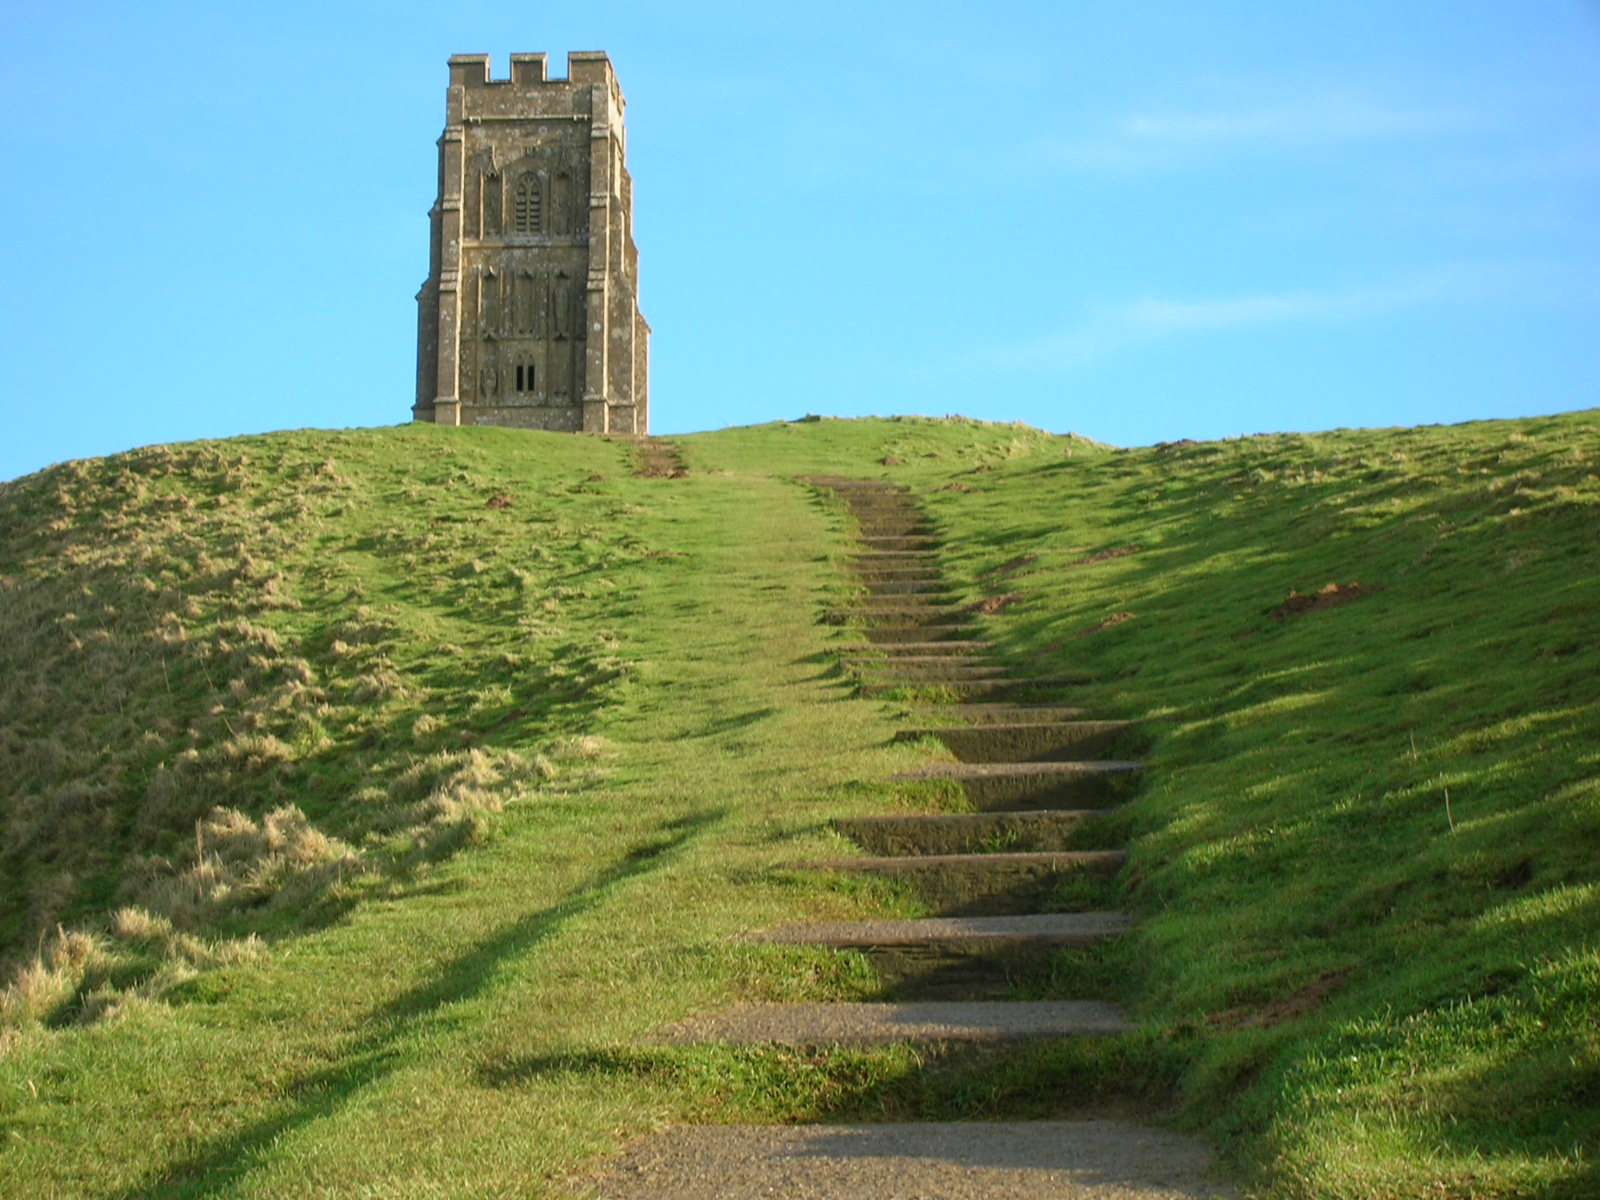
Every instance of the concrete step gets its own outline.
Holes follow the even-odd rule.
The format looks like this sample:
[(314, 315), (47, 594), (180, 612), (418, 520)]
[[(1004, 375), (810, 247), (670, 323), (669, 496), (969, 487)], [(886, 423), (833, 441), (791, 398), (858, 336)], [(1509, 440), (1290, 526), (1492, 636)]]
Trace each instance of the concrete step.
[(869, 597), (897, 596), (937, 596), (951, 593), (951, 587), (941, 579), (933, 577), (925, 579), (898, 579), (863, 581), (862, 585)]
[(897, 658), (921, 654), (952, 655), (970, 655), (979, 654), (993, 648), (994, 642), (972, 639), (953, 639), (948, 641), (904, 642), (859, 645), (842, 648), (841, 653), (849, 658), (876, 654)]
[(943, 540), (939, 530), (922, 520), (907, 520), (905, 521), (877, 521), (861, 527), (857, 534), (857, 541), (886, 538), (914, 538), (939, 543)]
[(922, 946), (999, 946), (1023, 943), (1056, 947), (1083, 945), (1123, 934), (1132, 928), (1132, 917), (1118, 912), (942, 917), (916, 919), (787, 924), (754, 936), (751, 940), (785, 944), (820, 945), (841, 948), (892, 948)]
[(864, 681), (859, 689), (863, 696), (878, 696), (909, 686), (939, 687), (950, 695), (951, 699), (960, 701), (977, 700), (1030, 700), (1039, 699), (1084, 686), (1095, 681), (1091, 676), (1063, 676), (1048, 678), (1019, 679), (1007, 678), (983, 679), (920, 680), (916, 682)]
[(1099, 1001), (961, 1002), (925, 1002), (890, 1004), (858, 1003), (764, 1003), (739, 1005), (679, 1022), (660, 1031), (659, 1039), (670, 1044), (718, 1043), (802, 1047), (912, 1043), (926, 1044), (975, 1043), (1080, 1036), (1101, 1036), (1129, 1032), (1133, 1028), (1115, 1005)]
[(1109, 881), (1127, 859), (1122, 851), (1048, 851), (844, 858), (807, 862), (804, 867), (837, 872), (867, 874), (906, 881), (938, 914), (950, 916), (1007, 915), (1035, 912), (1045, 903), (1064, 873), (1074, 872)]
[(903, 610), (921, 613), (938, 613), (953, 615), (961, 613), (964, 609), (960, 601), (941, 599), (938, 595), (930, 596), (892, 594), (878, 594), (869, 592), (855, 598), (848, 606), (859, 611), (879, 613)]
[(837, 831), (857, 842), (870, 854), (878, 856), (929, 855), (975, 853), (987, 849), (1054, 851), (1071, 849), (1084, 827), (1104, 815), (1104, 809), (1048, 809), (1001, 812), (872, 815), (837, 819), (832, 824)]
[(991, 763), (1080, 760), (1107, 757), (1116, 745), (1127, 740), (1134, 723), (1127, 721), (1073, 721), (1059, 722), (1009, 723), (937, 727), (906, 730), (897, 734), (896, 740), (912, 740), (930, 736), (938, 739), (964, 763)]
[(866, 550), (917, 550), (928, 551), (938, 549), (942, 544), (942, 539), (928, 535), (918, 535), (871, 534), (858, 536), (857, 540)]
[(1068, 721), (1086, 718), (1089, 710), (1077, 707), (1046, 704), (998, 703), (959, 703), (955, 704), (921, 706), (917, 712), (937, 721), (966, 721), (973, 725), (996, 724), (1026, 724)]
[(948, 780), (958, 783), (974, 807), (984, 811), (1053, 808), (1107, 807), (1129, 795), (1144, 764), (1131, 761), (1080, 761), (1076, 762), (942, 764), (895, 775), (894, 780), (913, 781)]
[(1211, 1158), (1201, 1143), (1184, 1135), (1126, 1120), (1093, 1119), (1014, 1122), (981, 1121), (908, 1124), (668, 1127), (631, 1143), (597, 1178), (585, 1181), (604, 1200), (749, 1200), (754, 1197), (782, 1197), (786, 1200), (1112, 1200), (1228, 1200), (1237, 1195), (1210, 1177)]
[(860, 586), (871, 589), (887, 585), (919, 583), (948, 587), (947, 583), (936, 569), (920, 567), (904, 571), (877, 571), (859, 574), (858, 582)]
[(971, 632), (971, 627), (964, 623), (926, 624), (885, 622), (863, 627), (860, 632), (872, 645), (890, 648), (910, 642), (935, 641), (963, 641)]
[(939, 917), (917, 920), (849, 922), (786, 925), (754, 936), (751, 940), (787, 944), (812, 945), (865, 954), (885, 985), (885, 1000), (1002, 1000), (1014, 998), (1017, 985), (1045, 976), (1060, 998), (1095, 999), (1093, 979), (1083, 981), (1091, 991), (1076, 997), (1059, 993), (1060, 987), (1071, 986), (1070, 976), (1064, 977), (1059, 952), (1119, 936), (1132, 926), (1127, 915), (1110, 912)]
[(956, 631), (970, 633), (972, 628), (960, 620), (960, 614), (926, 608), (881, 608), (875, 612), (862, 608), (848, 608), (830, 612), (827, 623), (857, 627), (872, 642), (878, 642), (873, 631), (879, 629), (903, 629), (914, 626), (918, 631), (917, 641), (938, 640), (939, 634), (930, 634), (929, 629)]
[(912, 552), (889, 552), (874, 554), (859, 554), (852, 558), (847, 565), (858, 573), (890, 568), (908, 568), (921, 570), (942, 571), (942, 566), (938, 554), (916, 551)]
[[(839, 659), (845, 666), (863, 673), (881, 674), (886, 670), (898, 674), (920, 670), (949, 670), (958, 674), (975, 674), (980, 671), (987, 678), (1005, 674), (1005, 667), (988, 666), (980, 654), (967, 654), (957, 650), (948, 654), (851, 654), (850, 658)], [(951, 645), (961, 645), (952, 641)]]
[(911, 509), (887, 509), (865, 515), (855, 511), (853, 515), (859, 528), (857, 536), (882, 536), (887, 533), (896, 536), (924, 536), (931, 539), (939, 533), (939, 527), (919, 512)]
[(898, 681), (910, 684), (1002, 680), (1007, 679), (1007, 669), (1001, 666), (992, 665), (971, 656), (954, 656), (921, 663), (911, 663), (898, 660), (867, 659), (855, 668), (859, 673), (873, 682), (882, 683)]

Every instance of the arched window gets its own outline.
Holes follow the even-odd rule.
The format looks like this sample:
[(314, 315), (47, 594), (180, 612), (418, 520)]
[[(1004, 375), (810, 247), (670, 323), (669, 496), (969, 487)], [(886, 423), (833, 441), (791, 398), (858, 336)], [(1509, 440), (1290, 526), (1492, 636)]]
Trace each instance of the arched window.
[(537, 175), (528, 171), (518, 178), (515, 187), (513, 205), (513, 230), (518, 233), (537, 233), (542, 231), (542, 197), (540, 181)]
[(531, 363), (516, 365), (515, 387), (519, 393), (530, 393), (536, 391), (535, 366)]

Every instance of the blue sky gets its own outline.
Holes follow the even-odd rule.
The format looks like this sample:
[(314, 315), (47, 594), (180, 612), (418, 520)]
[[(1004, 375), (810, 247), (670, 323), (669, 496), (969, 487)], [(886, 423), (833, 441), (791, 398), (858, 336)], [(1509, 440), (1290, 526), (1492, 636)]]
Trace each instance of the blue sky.
[(819, 414), (952, 413), (1028, 423), (1125, 445), (1276, 430), (1429, 423), (1563, 411), (1600, 405), (1600, 4), (1590, 0), (1343, 0), (1336, 5), (1196, 0), (731, 3), (437, 4), (281, 0), (273, 5), (61, 2), (8, 7), (0, 22), (3, 176), (0, 180), (0, 354), (8, 413), (0, 434), (0, 480), (58, 461), (154, 442), (295, 427), (394, 424), (410, 417), (417, 290), (422, 280), (449, 53), (488, 52), (500, 77), (511, 51), (607, 50), (627, 95), (643, 307), (652, 324), (652, 426), (663, 434)]

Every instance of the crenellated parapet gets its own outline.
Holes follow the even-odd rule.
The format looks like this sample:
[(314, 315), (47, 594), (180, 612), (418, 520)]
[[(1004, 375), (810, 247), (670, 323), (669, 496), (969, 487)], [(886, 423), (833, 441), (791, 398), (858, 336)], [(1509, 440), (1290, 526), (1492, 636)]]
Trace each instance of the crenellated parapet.
[(430, 216), (433, 232), (429, 277), (419, 295), (419, 339), (416, 419), (448, 424), (494, 424), (601, 432), (645, 433), (648, 425), (648, 328), (637, 308), (637, 253), (632, 238), (632, 187), (625, 163), (624, 99), (607, 55), (599, 52), (569, 53), (566, 78), (549, 78), (546, 54), (513, 54), (508, 79), (494, 79), (488, 55), (457, 55), (450, 58), (445, 130), (439, 139), (439, 196)]

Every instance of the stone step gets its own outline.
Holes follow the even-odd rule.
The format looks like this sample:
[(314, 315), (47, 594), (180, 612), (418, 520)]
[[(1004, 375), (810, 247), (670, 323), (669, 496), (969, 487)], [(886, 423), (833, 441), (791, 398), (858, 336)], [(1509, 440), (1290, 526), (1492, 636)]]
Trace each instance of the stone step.
[(1126, 933), (1132, 926), (1132, 918), (1118, 911), (994, 916), (951, 916), (914, 919), (786, 924), (753, 936), (750, 940), (773, 943), (829, 946), (838, 948), (973, 947), (1025, 944), (1055, 947), (1084, 945)]
[(869, 594), (858, 597), (848, 603), (837, 606), (834, 610), (847, 616), (867, 615), (880, 618), (908, 612), (912, 617), (938, 616), (947, 621), (965, 618), (967, 614), (963, 606), (956, 603), (942, 602), (935, 598), (926, 598), (914, 596), (874, 596)]
[(939, 527), (919, 512), (908, 509), (897, 509), (863, 515), (855, 511), (853, 515), (859, 528), (857, 536), (882, 536), (887, 533), (896, 536), (924, 536), (931, 539), (939, 533)]
[(865, 681), (860, 685), (860, 694), (870, 697), (879, 696), (902, 688), (919, 686), (938, 687), (949, 693), (954, 700), (1018, 700), (1039, 698), (1096, 682), (1092, 677), (1084, 676), (1014, 679), (1005, 678), (989, 679), (920, 680), (915, 682)]
[(870, 855), (882, 856), (958, 854), (990, 849), (1047, 851), (1068, 849), (1086, 825), (1103, 816), (1105, 810), (1046, 809), (997, 812), (874, 815), (835, 819), (833, 828), (860, 844)]
[(1006, 1001), (944, 1002), (889, 1003), (760, 1003), (739, 1005), (679, 1022), (660, 1031), (659, 1039), (670, 1044), (718, 1043), (802, 1047), (912, 1043), (927, 1044), (976, 1043), (1079, 1036), (1102, 1036), (1129, 1032), (1133, 1028), (1117, 1006), (1101, 1001)]
[(1088, 710), (1078, 707), (1043, 704), (970, 703), (966, 704), (954, 704), (921, 706), (918, 711), (934, 720), (947, 721), (964, 720), (974, 725), (997, 724), (1023, 724), (1068, 721), (1088, 717)]
[(1106, 912), (936, 917), (922, 919), (787, 925), (751, 937), (753, 941), (820, 946), (866, 955), (885, 986), (882, 1000), (1014, 1000), (1018, 984), (1026, 986), (1030, 980), (1048, 981), (1059, 999), (1094, 999), (1095, 980), (1086, 978), (1081, 985), (1091, 990), (1077, 996), (1060, 990), (1074, 985), (1069, 966), (1061, 962), (1061, 951), (1120, 936), (1132, 926), (1125, 914)]
[(896, 660), (867, 659), (856, 668), (858, 673), (874, 682), (882, 683), (898, 681), (906, 684), (1003, 680), (1007, 678), (1007, 669), (970, 656), (949, 656), (919, 663)]
[(1077, 871), (1108, 880), (1126, 862), (1124, 851), (1049, 851), (845, 858), (808, 862), (804, 867), (837, 872), (867, 874), (906, 881), (938, 913), (945, 916), (1022, 914), (1036, 911), (1047, 899), (1063, 874)]
[(866, 550), (934, 550), (942, 546), (942, 539), (928, 535), (867, 534), (859, 536), (857, 540)]
[(963, 612), (963, 605), (958, 600), (941, 600), (936, 596), (928, 597), (913, 595), (888, 594), (888, 595), (868, 593), (856, 597), (849, 607), (875, 614), (902, 610), (920, 613), (955, 615)]
[(998, 764), (963, 763), (938, 765), (894, 775), (896, 781), (949, 780), (958, 783), (973, 806), (982, 811), (1052, 808), (1106, 807), (1126, 797), (1132, 790), (1143, 763), (1129, 761), (1082, 761)]
[(912, 740), (930, 736), (938, 739), (964, 763), (997, 763), (1093, 759), (1107, 756), (1116, 744), (1125, 740), (1134, 723), (1127, 721), (1075, 721), (1014, 723), (937, 727), (900, 731), (895, 740)]
[(840, 653), (848, 657), (857, 657), (872, 654), (891, 656), (897, 659), (903, 656), (914, 656), (925, 653), (956, 656), (979, 654), (993, 648), (994, 642), (970, 639), (952, 640), (947, 641), (907, 642), (872, 644), (844, 647)]
[(963, 624), (960, 613), (936, 608), (897, 607), (872, 609), (866, 608), (856, 608), (846, 611), (845, 616), (864, 631), (882, 627), (917, 626), (921, 628), (955, 626), (960, 625), (970, 634), (971, 628)]
[(911, 642), (942, 641), (960, 641), (971, 632), (971, 627), (964, 623), (929, 624), (904, 622), (896, 623), (886, 622), (869, 625), (859, 631), (871, 644), (890, 647)]
[(938, 555), (917, 551), (858, 555), (851, 559), (847, 565), (858, 573), (890, 568), (905, 568), (936, 571), (943, 570)]
[(856, 582), (861, 586), (867, 588), (876, 588), (884, 585), (907, 584), (912, 583), (933, 584), (945, 587), (949, 586), (937, 570), (930, 568), (914, 568), (903, 572), (873, 572), (861, 574)]
[(590, 1183), (602, 1200), (749, 1200), (754, 1197), (780, 1197), (790, 1200), (1229, 1200), (1237, 1194), (1211, 1179), (1209, 1152), (1194, 1138), (1129, 1121), (1096, 1119), (1012, 1122), (980, 1121), (905, 1124), (669, 1127), (633, 1142)]
[(948, 584), (937, 578), (926, 579), (900, 579), (865, 581), (862, 585), (869, 597), (902, 596), (936, 596), (950, 593), (952, 589)]
[(988, 664), (982, 656), (956, 650), (948, 654), (930, 654), (885, 656), (879, 655), (860, 655), (841, 658), (841, 663), (850, 668), (866, 673), (892, 672), (897, 674), (938, 669), (958, 673), (982, 673), (984, 677), (1003, 676), (1006, 669)]

